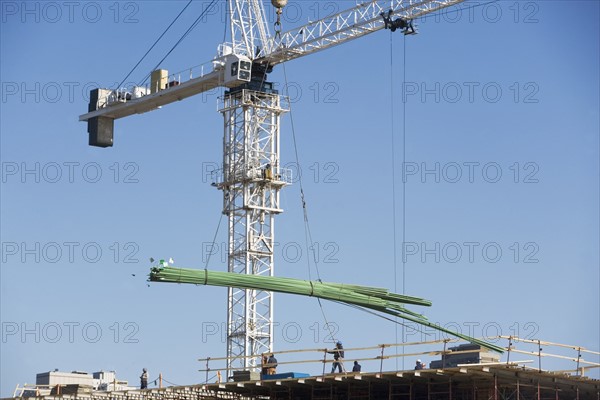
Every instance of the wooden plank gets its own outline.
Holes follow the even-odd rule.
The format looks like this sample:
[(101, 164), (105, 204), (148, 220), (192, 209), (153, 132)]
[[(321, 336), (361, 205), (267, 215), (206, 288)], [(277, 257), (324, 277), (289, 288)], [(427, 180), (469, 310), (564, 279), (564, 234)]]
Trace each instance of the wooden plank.
[(593, 351), (585, 349), (584, 347), (572, 345), (563, 344), (554, 342), (542, 341), (535, 340), (529, 339), (522, 339), (517, 337), (501, 335), (497, 338), (509, 339), (516, 342), (521, 342), (526, 343), (543, 345), (550, 346), (554, 346), (567, 348), (597, 355), (600, 355), (600, 352)]
[[(548, 353), (543, 352), (525, 351), (516, 349), (512, 349), (511, 352), (513, 352), (517, 353), (537, 356), (541, 355), (543, 357), (547, 357), (564, 359), (576, 362), (578, 361), (578, 359), (576, 358), (565, 356)], [(588, 361), (581, 359), (579, 359), (579, 363), (584, 363), (589, 365), (593, 365), (600, 366), (600, 364)]]

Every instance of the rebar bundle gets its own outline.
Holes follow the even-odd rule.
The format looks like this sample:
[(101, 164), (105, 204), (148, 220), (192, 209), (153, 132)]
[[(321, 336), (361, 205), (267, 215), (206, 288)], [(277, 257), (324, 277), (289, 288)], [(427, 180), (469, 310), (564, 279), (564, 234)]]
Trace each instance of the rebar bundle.
[(205, 285), (259, 290), (315, 297), (355, 306), (398, 317), (451, 335), (473, 343), (494, 351), (503, 352), (503, 348), (486, 342), (448, 329), (428, 321), (425, 316), (407, 309), (405, 305), (431, 306), (431, 302), (425, 299), (393, 293), (383, 288), (317, 281), (311, 281), (280, 277), (249, 275), (234, 273), (170, 267), (165, 265), (152, 268), (149, 277), (149, 281)]

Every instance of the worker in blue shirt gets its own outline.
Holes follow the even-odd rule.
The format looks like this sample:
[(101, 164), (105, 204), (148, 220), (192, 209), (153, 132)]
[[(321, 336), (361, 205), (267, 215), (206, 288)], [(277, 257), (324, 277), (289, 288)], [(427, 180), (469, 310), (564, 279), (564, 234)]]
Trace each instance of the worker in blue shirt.
[(425, 366), (421, 361), (419, 358), (416, 362), (416, 364), (414, 370), (420, 370), (424, 369), (424, 365)]
[(267, 362), (268, 366), (268, 373), (269, 375), (273, 375), (276, 373), (277, 361), (277, 360), (272, 352), (269, 357)]
[(328, 351), (329, 354), (333, 354), (334, 358), (334, 361), (332, 365), (332, 369), (331, 373), (335, 372), (336, 368), (338, 368), (340, 373), (344, 372), (343, 371), (343, 365), (341, 360), (343, 360), (344, 356), (344, 352), (343, 347), (341, 341), (337, 341), (336, 346), (332, 351)]

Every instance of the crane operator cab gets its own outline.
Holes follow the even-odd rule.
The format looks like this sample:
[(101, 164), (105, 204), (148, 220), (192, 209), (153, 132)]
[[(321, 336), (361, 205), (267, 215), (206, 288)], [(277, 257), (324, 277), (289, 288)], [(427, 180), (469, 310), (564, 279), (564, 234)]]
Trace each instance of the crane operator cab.
[(216, 70), (223, 69), (223, 85), (229, 88), (235, 87), (246, 82), (250, 82), (252, 74), (252, 61), (247, 57), (243, 55), (239, 55), (232, 53), (225, 52), (222, 56), (213, 61), (213, 68)]
[(249, 82), (251, 77), (251, 71), (252, 63), (249, 59), (245, 60), (240, 58), (239, 60), (234, 60), (230, 62), (229, 66), (229, 70), (225, 75), (225, 83), (228, 83), (230, 81), (238, 81)]

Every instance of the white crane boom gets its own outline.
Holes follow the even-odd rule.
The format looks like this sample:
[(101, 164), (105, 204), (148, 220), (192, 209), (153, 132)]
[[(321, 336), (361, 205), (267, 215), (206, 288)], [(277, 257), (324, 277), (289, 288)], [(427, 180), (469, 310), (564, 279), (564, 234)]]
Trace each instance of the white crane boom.
[(275, 65), (282, 62), (297, 58), (338, 45), (384, 28), (385, 26), (382, 14), (391, 10), (394, 16), (408, 21), (451, 6), (464, 1), (465, 0), (440, 0), (430, 1), (424, 0), (381, 0), (362, 3), (352, 8), (281, 34), (280, 38), (272, 37), (268, 42), (266, 49), (261, 50), (255, 62), (266, 62), (270, 65)]
[[(297, 58), (338, 45), (384, 28), (384, 21), (380, 13), (392, 10), (395, 17), (410, 20), (462, 2), (462, 0), (375, 0), (366, 2), (347, 10), (269, 38), (256, 57), (255, 62), (272, 66), (285, 61)], [(242, 43), (234, 43), (233, 49), (225, 47), (221, 51), (220, 57), (213, 62), (214, 69), (184, 82), (174, 79), (176, 85), (130, 100), (125, 97), (111, 101), (108, 92), (97, 100), (95, 107), (91, 105), (91, 111), (80, 116), (79, 121), (87, 121), (95, 117), (105, 117), (112, 120), (147, 112), (168, 104), (223, 86), (233, 87), (244, 83), (250, 79), (238, 79), (230, 73), (231, 64), (244, 60), (249, 60), (256, 55), (249, 54), (252, 42), (242, 34)], [(261, 8), (255, 1), (246, 2), (248, 9), (257, 10), (254, 16), (261, 15)], [(259, 43), (264, 43), (265, 27), (254, 29), (258, 30)], [(236, 20), (244, 16), (244, 9), (239, 7), (231, 11), (240, 16)], [(237, 21), (236, 29), (242, 31), (241, 22)], [(244, 52), (236, 56), (236, 50)]]
[(149, 94), (137, 99), (128, 100), (125, 98), (119, 99), (115, 99), (114, 104), (111, 104), (109, 95), (98, 100), (97, 109), (79, 117), (79, 121), (86, 121), (95, 117), (107, 117), (113, 119), (117, 119), (154, 110), (164, 105), (190, 97), (213, 89), (222, 85), (223, 79), (223, 70), (216, 70), (211, 72), (189, 80), (172, 87)]
[(235, 1), (228, 1), (229, 9), (232, 44), (233, 53), (246, 55), (247, 57), (254, 58), (255, 52), (255, 45), (263, 49), (270, 38), (270, 34), (268, 26), (265, 22), (265, 14), (263, 8), (263, 4), (261, 0), (239, 0)]

